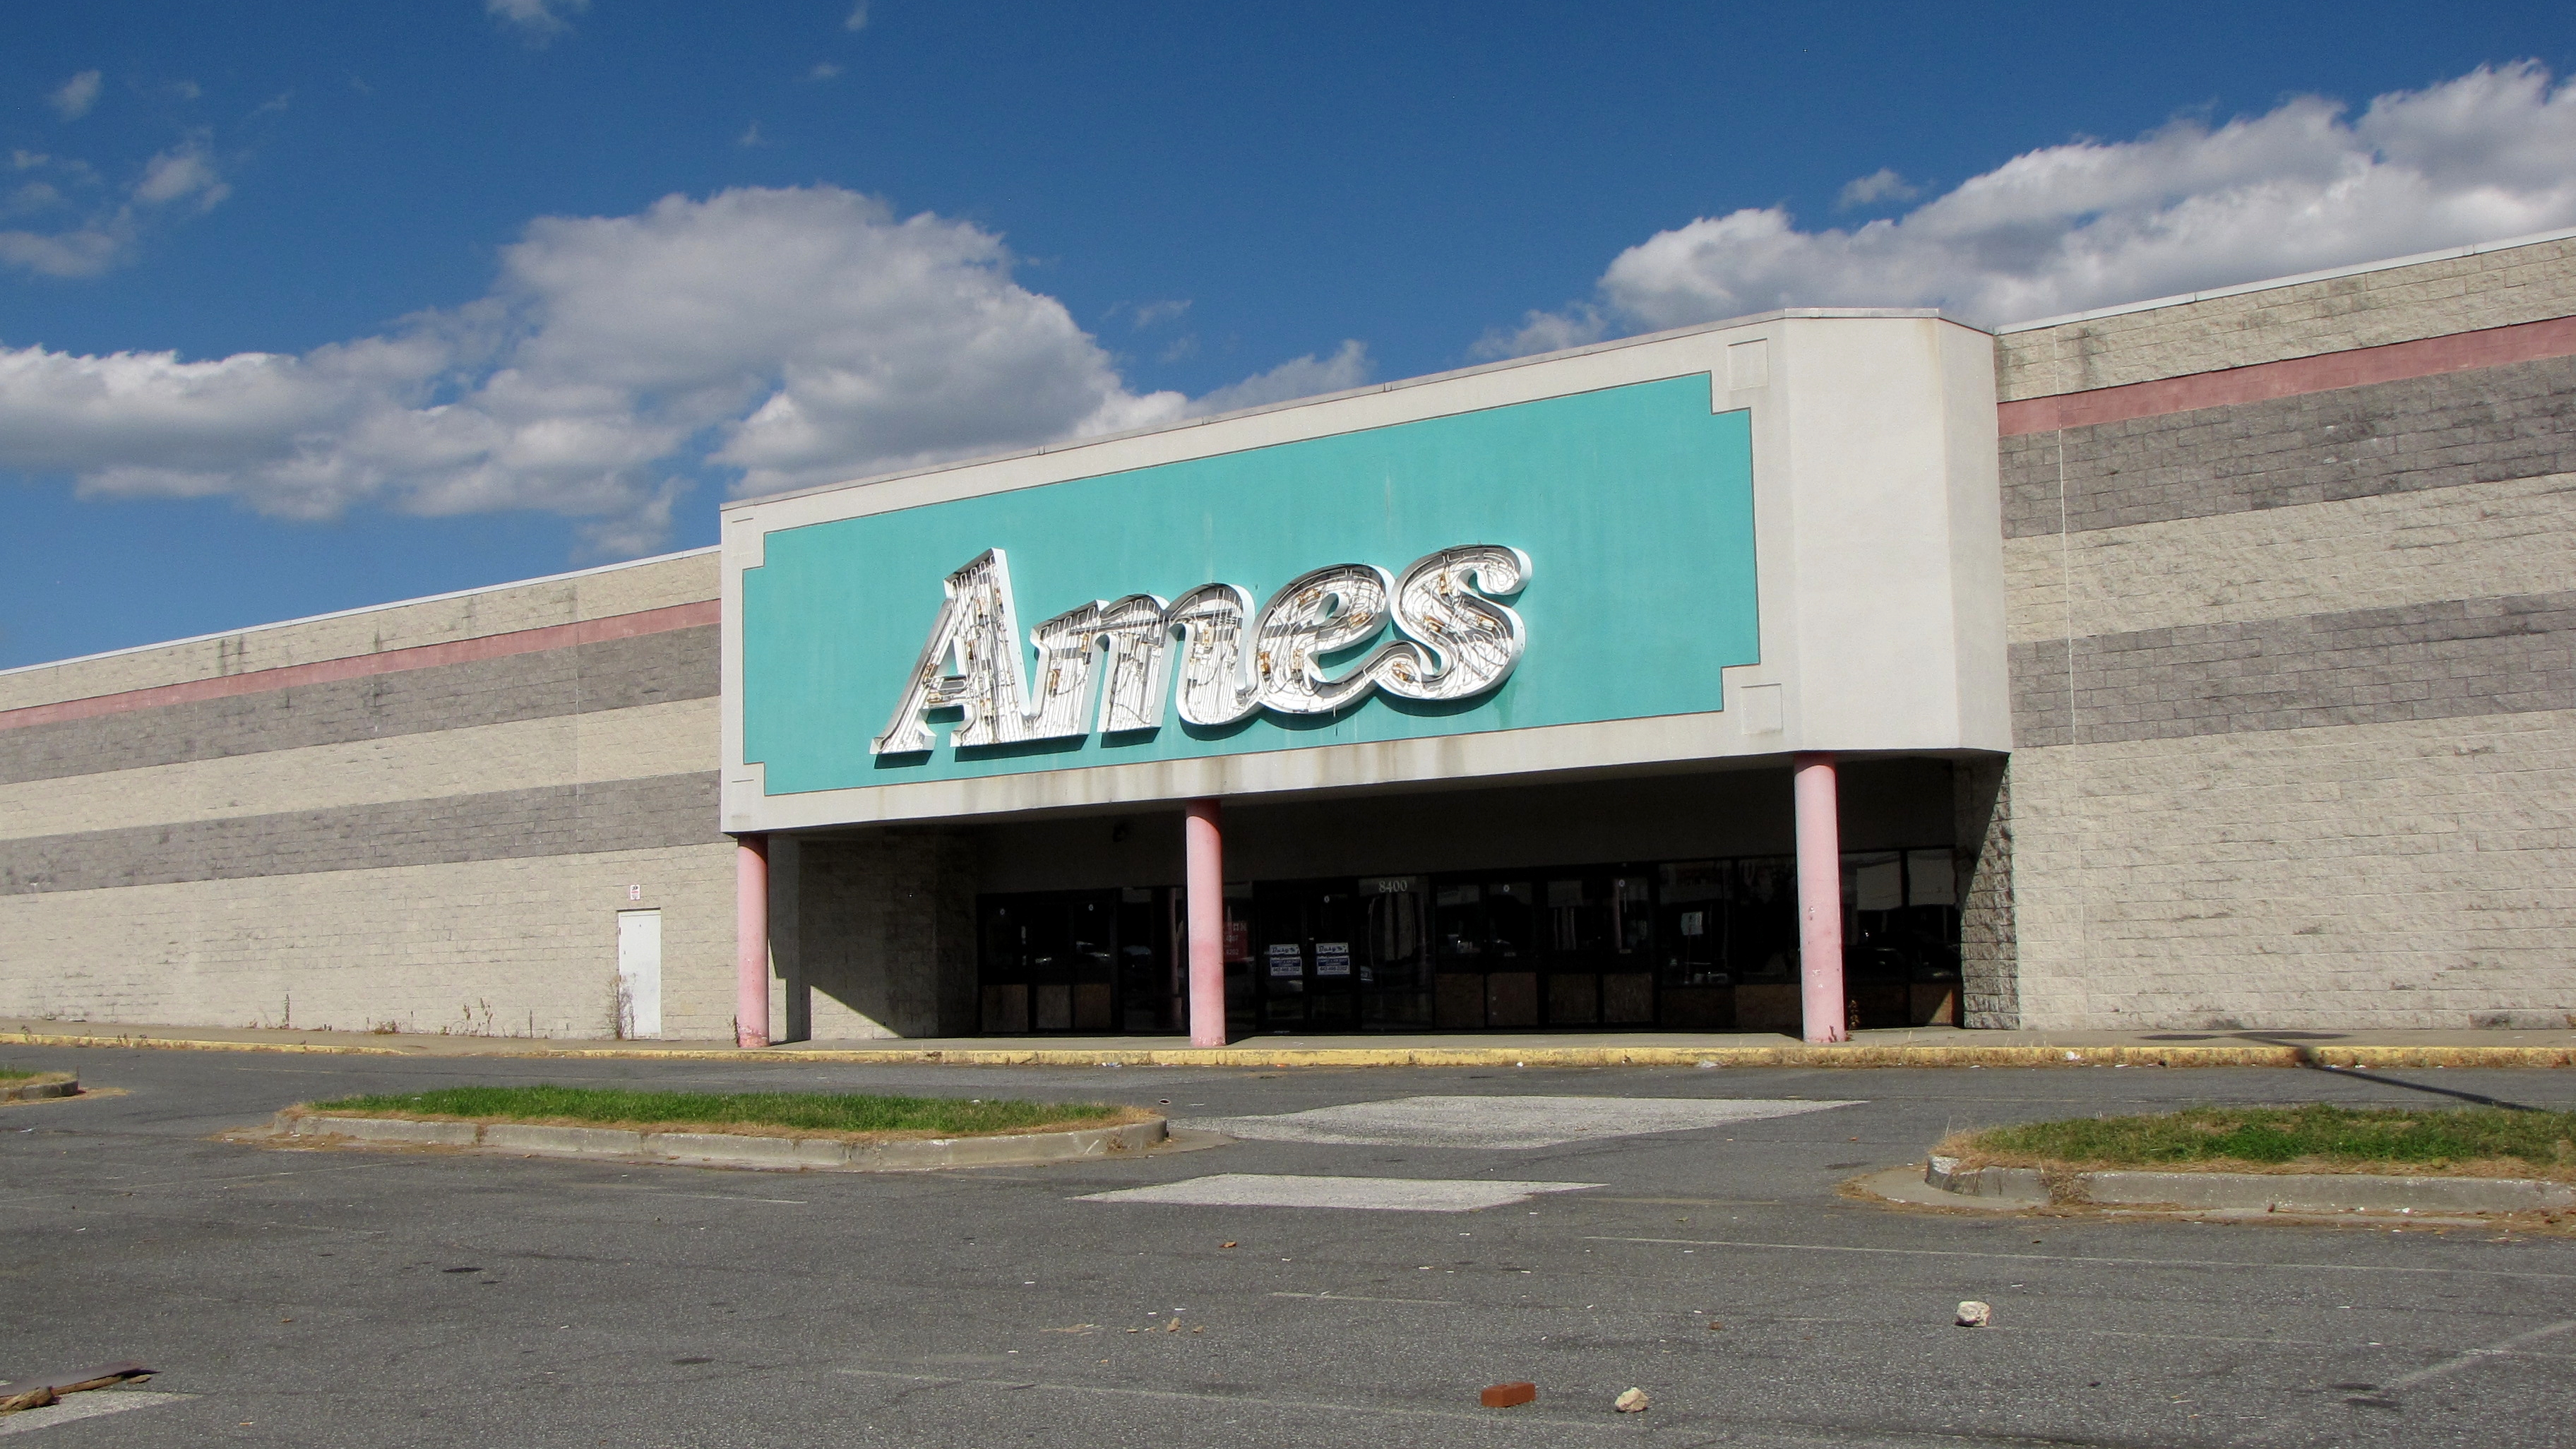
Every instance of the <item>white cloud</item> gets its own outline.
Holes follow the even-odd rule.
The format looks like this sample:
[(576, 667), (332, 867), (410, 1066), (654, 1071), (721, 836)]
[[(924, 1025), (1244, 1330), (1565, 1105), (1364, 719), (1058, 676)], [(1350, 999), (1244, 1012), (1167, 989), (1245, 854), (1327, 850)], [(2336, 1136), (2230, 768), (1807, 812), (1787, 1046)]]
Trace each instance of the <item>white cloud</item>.
[(856, 32), (864, 29), (869, 21), (870, 0), (856, 0), (855, 4), (844, 20), (844, 28), (849, 31)]
[(1178, 319), (1188, 311), (1192, 304), (1191, 299), (1167, 299), (1136, 305), (1131, 309), (1130, 318), (1133, 328), (1140, 330)]
[(102, 86), (102, 73), (94, 69), (77, 73), (48, 95), (48, 102), (65, 121), (78, 119), (90, 111), (99, 97)]
[(843, 73), (843, 67), (837, 63), (826, 61), (816, 63), (807, 73), (806, 79), (813, 82), (824, 82), (836, 78)]
[(2021, 155), (1900, 216), (1848, 229), (1803, 231), (1782, 207), (1749, 208), (1664, 231), (1620, 254), (1600, 278), (1597, 299), (1525, 318), (1520, 328), (1487, 336), (1477, 350), (1507, 356), (1571, 345), (1623, 330), (1648, 330), (1793, 305), (1932, 305), (1992, 325), (2576, 225), (2576, 83), (2558, 84), (2536, 62), (2480, 69), (2424, 90), (2381, 94), (2356, 118), (2340, 102), (2305, 96), (2217, 127), (2185, 118), (2124, 143), (2082, 140)]
[(1364, 343), (1348, 339), (1329, 357), (1319, 358), (1309, 353), (1239, 382), (1213, 391), (1190, 403), (1187, 410), (1193, 415), (1214, 414), (1278, 403), (1356, 388), (1367, 381), (1372, 368)]
[(1837, 199), (1838, 210), (1865, 206), (1883, 199), (1899, 201), (1911, 200), (1920, 194), (1920, 188), (1906, 182), (1900, 174), (1889, 168), (1882, 168), (1872, 174), (1852, 180), (1841, 189)]
[(5, 201), (0, 201), (0, 216), (49, 210), (64, 204), (65, 198), (58, 188), (48, 182), (36, 181), (16, 187), (9, 192)]
[(132, 247), (133, 229), (125, 217), (111, 217), (105, 221), (58, 233), (41, 234), (20, 230), (0, 231), (0, 264), (19, 267), (43, 275), (66, 278), (96, 276), (119, 263)]
[(209, 153), (205, 138), (201, 134), (151, 158), (131, 194), (135, 201), (160, 206), (188, 200), (199, 212), (210, 209), (230, 195), (230, 186), (220, 178)]
[(429, 515), (532, 508), (576, 518), (592, 551), (618, 557), (659, 543), (688, 477), (713, 471), (742, 492), (773, 491), (1342, 388), (1365, 379), (1366, 350), (1354, 341), (1328, 358), (1303, 357), (1193, 404), (1176, 392), (1136, 392), (1058, 300), (1019, 286), (1001, 238), (972, 224), (926, 214), (899, 219), (879, 200), (823, 185), (667, 198), (636, 216), (538, 219), (503, 255), (500, 279), (472, 305), (413, 317), (391, 333), (291, 356), (256, 352), (197, 362), (166, 353), (90, 356), (0, 347), (0, 468), (74, 475), (89, 496), (228, 496), (277, 517), (327, 518), (364, 504)]
[[(66, 278), (94, 277), (130, 259), (155, 212), (204, 213), (228, 198), (231, 188), (222, 178), (205, 133), (199, 132), (147, 160), (135, 182), (118, 195), (103, 198), (97, 172), (79, 160), (12, 151), (11, 168), (18, 171), (48, 170), (91, 197), (84, 214), (51, 232), (0, 230), (0, 266), (14, 266), (42, 275)], [(18, 189), (0, 215), (28, 213), (73, 205), (70, 198), (50, 182), (33, 182)]]
[(570, 29), (569, 16), (588, 10), (590, 0), (485, 0), (486, 13), (518, 28), (532, 42), (541, 44)]

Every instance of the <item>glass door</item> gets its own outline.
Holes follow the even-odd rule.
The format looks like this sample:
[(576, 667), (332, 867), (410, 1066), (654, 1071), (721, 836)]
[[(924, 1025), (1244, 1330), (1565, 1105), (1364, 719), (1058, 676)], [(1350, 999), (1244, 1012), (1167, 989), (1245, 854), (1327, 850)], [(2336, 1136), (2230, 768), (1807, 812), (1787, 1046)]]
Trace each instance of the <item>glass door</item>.
[(1365, 916), (1355, 882), (1348, 880), (1257, 883), (1252, 899), (1251, 966), (1256, 1030), (1271, 1032), (1356, 1030), (1360, 1023)]
[(1121, 889), (1116, 933), (1117, 997), (1121, 1030), (1128, 1033), (1159, 1033), (1186, 1029), (1185, 985), (1174, 946), (1172, 903), (1178, 892), (1168, 888), (1129, 888)]
[(1422, 876), (1364, 878), (1358, 882), (1358, 903), (1361, 916), (1359, 981), (1361, 1025), (1364, 1029), (1428, 1030), (1434, 1023), (1434, 993), (1428, 895)]
[(982, 908), (979, 978), (982, 1029), (989, 1033), (1063, 1032), (1106, 1033), (1117, 1031), (1118, 943), (1122, 892), (1106, 890), (985, 897)]

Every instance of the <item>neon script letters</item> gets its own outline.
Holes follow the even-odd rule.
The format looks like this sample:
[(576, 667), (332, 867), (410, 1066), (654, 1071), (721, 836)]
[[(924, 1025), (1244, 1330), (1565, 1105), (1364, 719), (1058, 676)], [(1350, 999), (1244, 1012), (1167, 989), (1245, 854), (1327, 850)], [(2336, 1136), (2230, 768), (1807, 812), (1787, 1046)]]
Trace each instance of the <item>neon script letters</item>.
[[(949, 707), (963, 710), (950, 738), (961, 749), (1080, 737), (1096, 726), (1105, 735), (1159, 729), (1168, 698), (1190, 726), (1227, 726), (1264, 708), (1290, 715), (1328, 715), (1358, 704), (1374, 691), (1416, 701), (1463, 701), (1496, 688), (1511, 674), (1526, 648), (1525, 623), (1499, 599), (1517, 594), (1530, 578), (1531, 560), (1516, 547), (1465, 544), (1436, 551), (1394, 575), (1374, 565), (1340, 563), (1293, 579), (1257, 611), (1250, 591), (1225, 582), (1205, 584), (1169, 601), (1148, 593), (1092, 602), (1046, 620), (1025, 636), (1038, 652), (1034, 675), (1023, 652), (1005, 553), (990, 549), (945, 579), (945, 600), (887, 729), (870, 744), (873, 755), (919, 753), (935, 747), (926, 712)], [(1340, 673), (1326, 673), (1323, 658), (1368, 644), (1391, 620), (1400, 634)], [(1179, 639), (1177, 681), (1172, 679), (1174, 638)]]

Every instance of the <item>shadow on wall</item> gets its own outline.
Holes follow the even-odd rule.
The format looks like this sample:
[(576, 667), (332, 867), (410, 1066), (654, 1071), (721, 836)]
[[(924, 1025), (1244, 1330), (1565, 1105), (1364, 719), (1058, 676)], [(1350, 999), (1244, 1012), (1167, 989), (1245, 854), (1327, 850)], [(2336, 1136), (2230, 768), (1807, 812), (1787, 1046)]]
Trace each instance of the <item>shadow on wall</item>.
[(972, 840), (955, 831), (895, 829), (856, 838), (779, 841), (772, 844), (773, 940), (787, 997), (783, 1039), (963, 1036), (975, 1032), (975, 860)]

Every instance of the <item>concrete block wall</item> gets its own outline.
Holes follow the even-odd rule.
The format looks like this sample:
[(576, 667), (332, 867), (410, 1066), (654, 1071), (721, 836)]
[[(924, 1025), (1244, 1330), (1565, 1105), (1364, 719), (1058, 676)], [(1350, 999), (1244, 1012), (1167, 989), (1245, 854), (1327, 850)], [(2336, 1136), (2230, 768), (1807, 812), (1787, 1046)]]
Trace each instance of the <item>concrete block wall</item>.
[[(773, 843), (773, 880), (781, 844), (794, 849), (793, 961), (777, 955), (785, 981), (786, 1039), (832, 1040), (974, 1035), (979, 1029), (976, 978), (976, 882), (974, 841), (962, 832), (928, 829), (891, 829), (853, 837), (812, 836)], [(783, 894), (774, 884), (772, 899), (775, 928)]]
[(1998, 397), (2006, 403), (2439, 337), (2576, 315), (2576, 238), (2560, 238), (2405, 266), (2385, 267), (2288, 285), (2254, 288), (2175, 306), (2123, 309), (2054, 326), (2009, 331), (1997, 340)]
[(0, 674), (0, 1014), (123, 1023), (601, 1036), (613, 1031), (618, 910), (662, 911), (664, 1036), (726, 1037), (732, 1016), (732, 845), (717, 829), (716, 558), (708, 551), (451, 597), (411, 602)]
[(2576, 575), (2576, 323), (2576, 240), (2562, 239), (2009, 333), (1998, 341), (2015, 744), (2007, 785), (2012, 998), (1994, 992), (1984, 1024), (2116, 1028), (2567, 1026), (2576, 998)]

